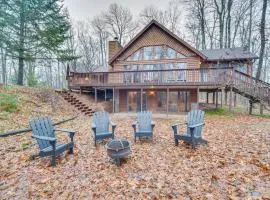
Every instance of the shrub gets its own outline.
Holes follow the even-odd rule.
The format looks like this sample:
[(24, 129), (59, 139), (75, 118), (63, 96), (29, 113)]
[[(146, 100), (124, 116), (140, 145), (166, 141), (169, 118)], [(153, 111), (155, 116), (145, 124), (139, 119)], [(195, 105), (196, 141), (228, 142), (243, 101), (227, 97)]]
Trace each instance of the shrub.
[(18, 110), (18, 96), (14, 94), (12, 94), (0, 93), (0, 111), (10, 112), (14, 112)]
[(217, 108), (219, 109), (207, 110), (206, 113), (207, 115), (212, 116), (229, 116), (233, 114), (227, 109), (223, 108)]

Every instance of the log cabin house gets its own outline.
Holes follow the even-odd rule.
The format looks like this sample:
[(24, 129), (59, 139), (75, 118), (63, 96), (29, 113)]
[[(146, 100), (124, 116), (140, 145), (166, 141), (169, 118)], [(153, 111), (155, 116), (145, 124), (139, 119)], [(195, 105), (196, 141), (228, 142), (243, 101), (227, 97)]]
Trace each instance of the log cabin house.
[(113, 41), (109, 41), (108, 53), (109, 57), (109, 66), (107, 71), (86, 72), (74, 71), (68, 68), (67, 77), (69, 90), (94, 91), (96, 101), (98, 92), (103, 91), (108, 94), (108, 90), (112, 92), (112, 102), (113, 112), (134, 112), (142, 110), (148, 110), (161, 113), (168, 113), (185, 112), (190, 110), (193, 103), (199, 103), (199, 92), (206, 92), (208, 102), (208, 94), (213, 92), (213, 99), (218, 97), (217, 92), (224, 94), (227, 100), (227, 91), (232, 95), (232, 77), (236, 77), (234, 72), (237, 71), (238, 75), (238, 81), (244, 80), (252, 75), (252, 65), (257, 56), (251, 53), (246, 48), (218, 49), (214, 49), (199, 51), (171, 32), (161, 24), (153, 20), (124, 47), (119, 44), (117, 40)]

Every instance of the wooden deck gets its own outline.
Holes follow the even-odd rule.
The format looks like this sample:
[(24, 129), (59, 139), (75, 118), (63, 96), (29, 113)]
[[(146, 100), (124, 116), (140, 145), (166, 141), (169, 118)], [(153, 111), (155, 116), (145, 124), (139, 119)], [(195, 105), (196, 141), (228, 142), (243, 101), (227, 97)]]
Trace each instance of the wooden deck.
[(69, 88), (91, 87), (104, 87), (108, 88), (119, 87), (123, 88), (142, 87), (153, 87), (157, 86), (162, 87), (162, 86), (177, 87), (199, 86), (214, 87), (227, 86), (231, 80), (227, 78), (232, 76), (233, 72), (233, 68), (209, 68), (205, 69), (199, 68), (201, 69), (182, 69), (160, 70), (127, 71), (102, 72), (92, 73), (82, 73), (70, 72), (68, 77)]

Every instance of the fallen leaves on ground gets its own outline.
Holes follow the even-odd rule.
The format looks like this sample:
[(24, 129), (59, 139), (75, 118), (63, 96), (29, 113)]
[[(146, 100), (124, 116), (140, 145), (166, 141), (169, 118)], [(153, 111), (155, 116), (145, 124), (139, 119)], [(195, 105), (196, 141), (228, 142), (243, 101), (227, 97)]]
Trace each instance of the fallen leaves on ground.
[[(170, 125), (178, 121), (184, 121), (184, 115), (177, 115), (166, 117), (162, 115), (155, 115), (156, 126), (154, 130), (154, 141), (142, 140), (134, 143), (132, 121), (136, 118), (131, 114), (111, 114), (112, 120), (117, 124), (116, 137), (128, 139), (132, 145), (132, 154), (128, 159), (122, 162), (119, 168), (108, 158), (105, 147), (105, 141), (99, 143), (95, 149), (90, 128), (90, 118), (82, 116), (72, 121), (63, 124), (60, 126), (76, 130), (74, 154), (64, 154), (58, 158), (56, 167), (50, 167), (50, 157), (32, 159), (32, 156), (39, 152), (35, 140), (31, 139), (31, 133), (23, 134), (6, 138), (0, 138), (0, 157), (1, 161), (0, 172), (0, 199), (131, 199), (270, 199), (270, 170), (269, 165), (270, 119), (241, 115), (233, 117), (206, 117), (206, 124), (203, 130), (203, 137), (210, 143), (206, 146), (200, 146), (194, 151), (188, 145), (181, 142), (178, 147), (174, 147), (173, 133)], [(64, 113), (59, 110), (51, 115), (55, 120), (73, 113), (67, 109)], [(19, 123), (20, 111), (13, 123), (26, 124), (29, 116), (24, 116)], [(65, 134), (59, 134), (57, 138), (61, 141), (68, 140)], [(12, 124), (7, 124), (11, 130)]]

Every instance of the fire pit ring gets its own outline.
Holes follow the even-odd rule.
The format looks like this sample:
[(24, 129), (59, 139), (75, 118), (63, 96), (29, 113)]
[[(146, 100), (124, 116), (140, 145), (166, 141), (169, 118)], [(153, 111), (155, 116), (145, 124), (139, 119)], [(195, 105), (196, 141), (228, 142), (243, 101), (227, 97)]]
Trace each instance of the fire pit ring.
[(125, 139), (113, 139), (107, 143), (105, 147), (106, 147), (108, 156), (115, 160), (118, 167), (120, 166), (120, 159), (125, 158), (129, 157), (127, 156), (131, 153), (130, 142)]

